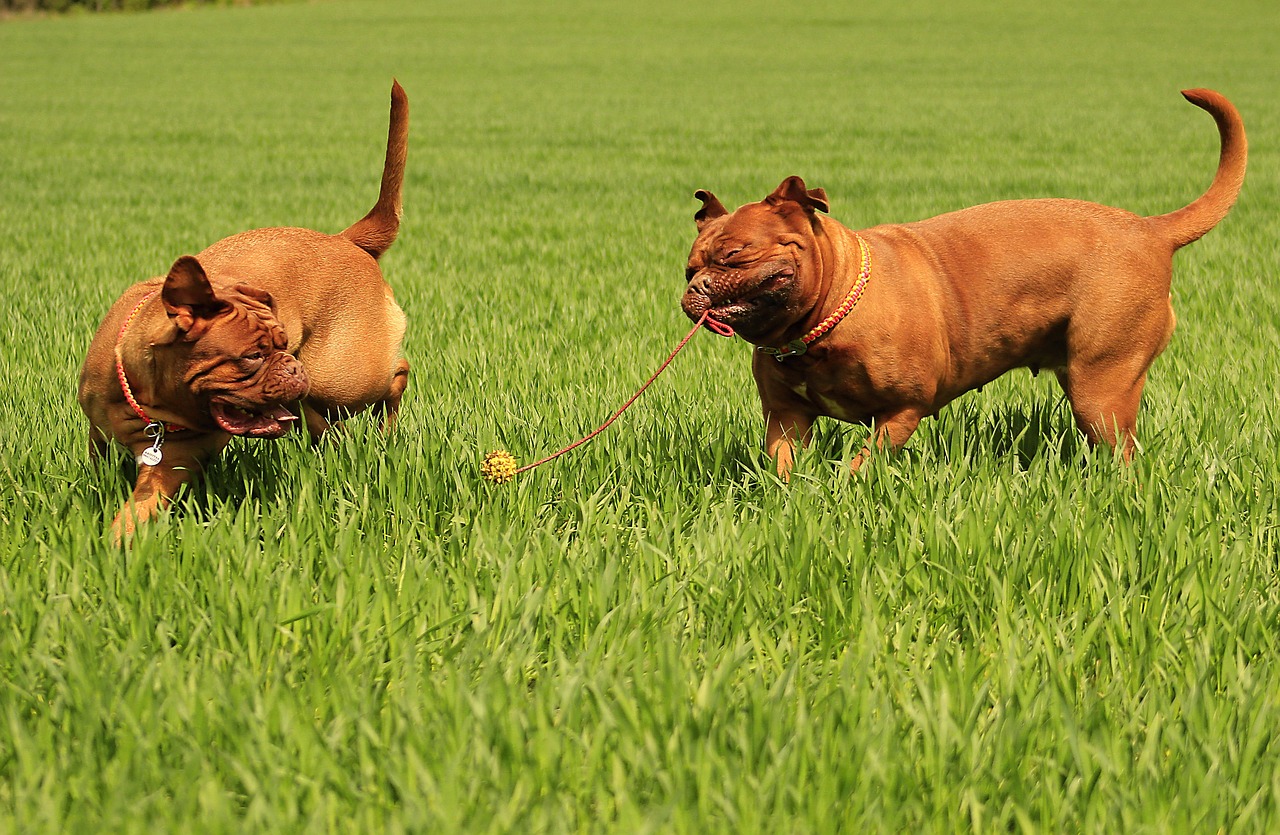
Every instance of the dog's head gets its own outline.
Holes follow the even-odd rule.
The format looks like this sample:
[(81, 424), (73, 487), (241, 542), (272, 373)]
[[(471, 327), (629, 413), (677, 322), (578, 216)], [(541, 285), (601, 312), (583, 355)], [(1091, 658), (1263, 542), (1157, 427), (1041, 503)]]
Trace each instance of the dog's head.
[(173, 329), (169, 342), (152, 346), (158, 364), (170, 385), (180, 387), (206, 424), (209, 418), (227, 433), (262, 438), (279, 438), (287, 433), (298, 419), (285, 406), (299, 400), (309, 390), (308, 378), (300, 362), (286, 351), (288, 337), (276, 317), (274, 302), (269, 293), (244, 284), (229, 284), (215, 289), (197, 258), (185, 255), (175, 262), (164, 282), (160, 297)]
[(830, 210), (823, 189), (807, 189), (802, 178), (793, 175), (782, 182), (775, 191), (760, 202), (746, 204), (730, 214), (712, 193), (700, 190), (694, 195), (704, 203), (695, 216), (698, 232), (686, 268), (687, 287), (681, 305), (690, 319), (697, 320), (709, 309), (714, 318), (731, 326), (749, 340), (781, 330), (802, 317), (813, 306), (815, 282), (819, 280), (812, 265), (816, 241), (817, 212)]

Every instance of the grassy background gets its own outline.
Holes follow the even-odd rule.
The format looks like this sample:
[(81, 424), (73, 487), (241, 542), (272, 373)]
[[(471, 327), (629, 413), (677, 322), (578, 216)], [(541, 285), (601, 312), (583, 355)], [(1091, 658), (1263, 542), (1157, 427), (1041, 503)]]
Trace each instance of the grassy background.
[[(0, 725), (0, 831), (723, 832), (927, 831), (1266, 832), (1280, 828), (1279, 306), (1278, 7), (1248, 0), (1203, 3), (864, 2), (436, 2), (313, 3), (0, 22), (0, 279)], [(629, 414), (596, 443), (501, 490), (479, 483), (478, 457), (501, 445), (528, 461), (592, 429), (646, 377), (688, 326), (677, 306), (700, 186), (733, 205), (760, 198), (790, 173), (828, 189), (835, 217), (855, 227), (920, 217), (1003, 197), (1073, 196), (1155, 214), (1184, 205), (1209, 183), (1218, 150), (1212, 122), (1176, 94), (1195, 85), (1225, 91), (1244, 113), (1253, 148), (1241, 202), (1218, 230), (1177, 256), (1173, 291), (1179, 332), (1153, 370), (1139, 427), (1145, 453), (1129, 471), (1084, 450), (1054, 382), (1018, 373), (960, 401), (857, 479), (838, 474), (864, 431), (828, 422), (788, 487), (770, 477), (745, 345), (701, 336)], [(202, 486), (122, 554), (102, 534), (130, 485), (123, 473), (89, 469), (74, 379), (97, 320), (125, 286), (241, 228), (283, 224), (339, 231), (375, 200), (392, 75), (410, 92), (413, 123), (404, 227), (383, 267), (411, 321), (406, 349), (414, 370), (400, 433), (384, 439), (366, 418), (317, 452), (297, 440), (233, 444)]]

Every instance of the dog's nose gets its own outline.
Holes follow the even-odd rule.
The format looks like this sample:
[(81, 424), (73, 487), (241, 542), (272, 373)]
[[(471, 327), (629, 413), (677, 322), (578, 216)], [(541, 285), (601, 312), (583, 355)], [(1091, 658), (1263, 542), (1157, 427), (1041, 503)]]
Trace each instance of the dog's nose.
[(310, 384), (303, 364), (295, 358), (286, 354), (284, 359), (280, 362), (275, 372), (279, 377), (293, 385), (300, 385), (305, 387)]
[(704, 272), (695, 276), (693, 280), (689, 285), (689, 289), (701, 295), (709, 296), (711, 288), (711, 277)]

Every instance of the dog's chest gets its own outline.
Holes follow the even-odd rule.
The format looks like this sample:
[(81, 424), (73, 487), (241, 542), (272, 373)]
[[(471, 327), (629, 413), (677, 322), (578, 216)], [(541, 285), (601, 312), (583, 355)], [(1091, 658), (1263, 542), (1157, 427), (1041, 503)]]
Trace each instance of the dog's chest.
[(826, 416), (853, 423), (865, 422), (878, 412), (880, 406), (862, 369), (856, 365), (839, 369), (840, 373), (834, 375), (824, 362), (805, 369), (798, 363), (791, 367), (777, 370), (780, 384), (797, 399), (810, 406), (814, 414)]

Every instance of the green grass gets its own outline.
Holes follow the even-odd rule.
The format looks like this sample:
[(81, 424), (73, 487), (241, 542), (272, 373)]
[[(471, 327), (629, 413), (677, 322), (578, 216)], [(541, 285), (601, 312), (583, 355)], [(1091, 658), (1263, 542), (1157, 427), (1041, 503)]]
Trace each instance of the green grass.
[[(1265, 3), (827, 3), (438, 3), (309, 3), (0, 22), (0, 392), (0, 832), (1244, 832), (1280, 830), (1280, 359), (1279, 9)], [(478, 458), (500, 445), (529, 461), (591, 430), (637, 387), (689, 326), (677, 309), (698, 188), (711, 188), (730, 206), (761, 198), (793, 172), (829, 192), (835, 217), (855, 227), (921, 217), (997, 198), (1070, 195), (1154, 214), (1184, 205), (1209, 183), (1218, 150), (1212, 121), (1177, 95), (1195, 85), (1223, 90), (1243, 112), (1253, 145), (1249, 177), (1234, 213), (1175, 261), (1176, 337), (1152, 371), (1139, 428), (1144, 450), (1132, 469), (1086, 451), (1053, 380), (1019, 373), (964, 398), (856, 479), (840, 473), (866, 430), (827, 422), (788, 487), (770, 476), (746, 346), (700, 335), (635, 408), (592, 445), (499, 489), (479, 482)], [(404, 228), (383, 267), (411, 321), (406, 350), (414, 370), (399, 432), (385, 439), (366, 417), (316, 452), (299, 440), (233, 444), (205, 481), (122, 553), (103, 534), (130, 485), (123, 471), (90, 469), (74, 389), (78, 366), (101, 314), (124, 287), (236, 230), (288, 223), (337, 232), (375, 199), (392, 75), (409, 90), (413, 121)]]

